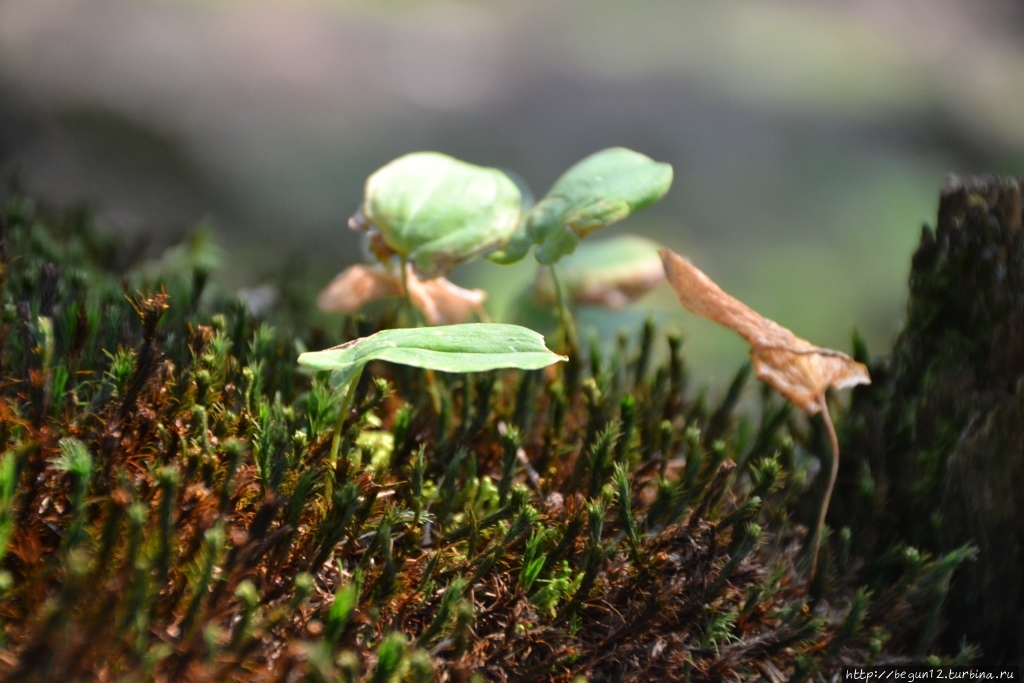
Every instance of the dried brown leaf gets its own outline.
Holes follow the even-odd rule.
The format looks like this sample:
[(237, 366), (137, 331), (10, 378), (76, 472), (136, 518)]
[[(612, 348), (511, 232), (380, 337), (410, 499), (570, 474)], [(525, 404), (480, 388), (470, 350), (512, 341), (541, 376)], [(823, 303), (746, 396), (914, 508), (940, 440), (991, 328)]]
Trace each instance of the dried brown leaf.
[(660, 251), (667, 278), (683, 305), (692, 312), (731, 328), (747, 340), (751, 347), (750, 353), (757, 377), (771, 385), (796, 406), (808, 414), (814, 414), (823, 410), (825, 392), (830, 386), (837, 389), (871, 382), (867, 368), (841, 352), (818, 347), (799, 337), (789, 330), (766, 318), (723, 291), (705, 274), (683, 257), (665, 248)]
[(414, 306), (423, 313), (428, 322), (432, 325), (460, 323), (470, 319), (474, 313), (483, 321), (488, 319), (483, 307), (487, 292), (479, 289), (463, 289), (445, 278), (441, 277), (420, 281), (413, 272), (412, 266), (408, 266), (407, 276), (410, 296)]
[(401, 291), (400, 279), (378, 266), (354, 265), (341, 272), (318, 294), (317, 306), (324, 311), (341, 311), (347, 313), (354, 313), (367, 303), (380, 298), (399, 295)]
[[(486, 291), (475, 289), (471, 290), (462, 288), (442, 277), (421, 281), (409, 265), (406, 271), (410, 300), (430, 325), (453, 324), (467, 321), (474, 313), (483, 320), (487, 317), (482, 305), (486, 297)], [(404, 292), (402, 280), (399, 274), (382, 266), (353, 265), (334, 278), (318, 295), (317, 303), (320, 310), (353, 313), (371, 301), (392, 296), (402, 296)]]

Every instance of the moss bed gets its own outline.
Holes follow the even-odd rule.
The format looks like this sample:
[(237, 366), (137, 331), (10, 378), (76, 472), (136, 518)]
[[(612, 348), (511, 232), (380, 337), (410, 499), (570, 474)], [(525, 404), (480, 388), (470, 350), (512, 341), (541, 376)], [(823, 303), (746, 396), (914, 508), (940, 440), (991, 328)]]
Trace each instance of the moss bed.
[[(14, 196), (2, 209), (0, 228), (0, 676), (9, 681), (348, 681), (801, 680), (833, 676), (845, 665), (967, 662), (979, 653), (974, 647), (943, 644), (944, 606), (955, 569), (974, 552), (965, 545), (940, 552), (909, 547), (896, 537), (864, 549), (858, 527), (828, 529), (816, 582), (806, 585), (806, 547), (825, 478), (814, 476), (830, 459), (821, 420), (809, 421), (769, 390), (749, 386), (746, 366), (727, 389), (691, 387), (681, 341), (650, 326), (627, 332), (613, 353), (574, 353), (569, 363), (540, 371), (437, 376), (438, 411), (423, 371), (377, 363), (368, 367), (343, 426), (342, 456), (333, 468), (327, 463), (340, 400), (327, 375), (306, 375), (295, 363), (299, 351), (328, 346), (393, 324), (393, 317), (347, 320), (343, 339), (318, 327), (305, 302), (257, 316), (238, 300), (207, 288), (210, 264), (203, 249), (183, 247), (157, 264), (127, 268), (128, 248), (98, 236), (83, 211), (51, 215), (24, 196)], [(855, 427), (837, 402), (832, 411), (844, 435)], [(753, 410), (736, 411), (743, 390), (757, 397)]]

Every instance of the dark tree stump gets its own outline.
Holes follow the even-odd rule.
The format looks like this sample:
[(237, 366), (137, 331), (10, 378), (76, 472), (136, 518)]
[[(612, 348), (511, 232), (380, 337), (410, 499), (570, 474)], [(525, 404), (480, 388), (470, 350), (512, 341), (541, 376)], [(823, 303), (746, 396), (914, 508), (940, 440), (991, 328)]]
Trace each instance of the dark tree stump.
[(984, 662), (1020, 661), (1024, 656), (1024, 425), (1024, 240), (1021, 179), (982, 178), (966, 180), (951, 178), (942, 192), (936, 231), (925, 226), (920, 245), (913, 258), (906, 323), (889, 360), (873, 367), (874, 384), (856, 392), (848, 421), (840, 490), (832, 524), (849, 524), (860, 536), (856, 543), (876, 558), (897, 541), (938, 553), (973, 543), (979, 557), (957, 571), (949, 593), (945, 642), (952, 650), (964, 637), (984, 650)]

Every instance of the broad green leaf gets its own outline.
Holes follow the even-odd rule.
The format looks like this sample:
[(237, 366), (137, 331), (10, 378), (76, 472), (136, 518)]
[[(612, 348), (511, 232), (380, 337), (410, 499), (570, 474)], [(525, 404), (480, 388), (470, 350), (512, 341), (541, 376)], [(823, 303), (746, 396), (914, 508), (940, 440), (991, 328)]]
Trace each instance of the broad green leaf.
[[(641, 236), (625, 234), (605, 239), (584, 242), (571, 254), (563, 258), (558, 264), (558, 274), (569, 300), (575, 304), (594, 304), (612, 308), (621, 308), (643, 295), (665, 280), (665, 273), (659, 253), (660, 245)], [(534, 293), (539, 302), (550, 305), (557, 301), (550, 268), (539, 268), (534, 285)]]
[(644, 155), (625, 148), (609, 148), (587, 157), (568, 170), (527, 214), (524, 220), (526, 230), (537, 247), (535, 256), (541, 264), (552, 264), (573, 251), (580, 239), (595, 230), (626, 218), (634, 212), (657, 201), (666, 194), (672, 182), (673, 172), (671, 165), (654, 161)]
[(395, 255), (413, 264), (419, 273), (429, 278), (445, 274), (457, 263), (504, 245), (517, 229), (521, 215), (521, 192), (513, 180), (499, 169), (477, 166), (437, 152), (419, 152), (403, 156), (382, 167), (367, 179), (362, 209), (350, 224), (376, 234), (384, 245), (376, 244), (379, 256)]
[(503, 368), (538, 369), (567, 359), (547, 349), (541, 334), (517, 325), (472, 323), (459, 325), (385, 330), (324, 351), (302, 353), (299, 357), (299, 363), (317, 370), (331, 370), (340, 373), (342, 382), (347, 382), (358, 376), (365, 364), (372, 360), (381, 360), (445, 372), (477, 372)]

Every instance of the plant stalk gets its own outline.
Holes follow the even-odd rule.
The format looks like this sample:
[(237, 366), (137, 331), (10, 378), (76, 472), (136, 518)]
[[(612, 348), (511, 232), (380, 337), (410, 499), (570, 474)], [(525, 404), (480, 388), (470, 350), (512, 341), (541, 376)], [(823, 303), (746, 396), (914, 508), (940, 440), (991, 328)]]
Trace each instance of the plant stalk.
[(329, 464), (332, 470), (336, 467), (345, 418), (354, 400), (355, 393), (362, 374), (362, 367), (350, 382), (346, 390), (340, 406), (338, 416), (333, 435), (331, 449), (329, 456)]
[(412, 326), (421, 326), (423, 322), (417, 312), (412, 303), (408, 283), (408, 273), (409, 267), (404, 258), (400, 261), (401, 281), (401, 285), (404, 304)]
[(565, 292), (557, 274), (555, 266), (551, 265), (549, 267), (556, 295), (559, 322), (562, 336), (563, 350), (571, 353), (574, 349), (578, 348), (578, 340), (575, 327), (574, 320), (567, 304)]
[[(413, 306), (408, 285), (410, 267), (404, 259), (401, 259), (401, 283), (404, 302), (412, 327), (427, 327), (428, 323), (423, 315)], [(437, 380), (433, 370), (425, 369), (425, 376), (432, 405), (436, 413), (440, 415), (442, 401)]]
[(839, 463), (839, 445), (836, 431), (829, 412), (827, 401), (823, 400), (823, 406), (822, 415), (831, 444), (832, 450), (832, 461), (828, 484), (821, 505), (812, 543), (811, 561), (808, 576), (808, 583), (814, 580), (816, 574), (819, 549), (820, 542), (831, 497), (837, 478)]

